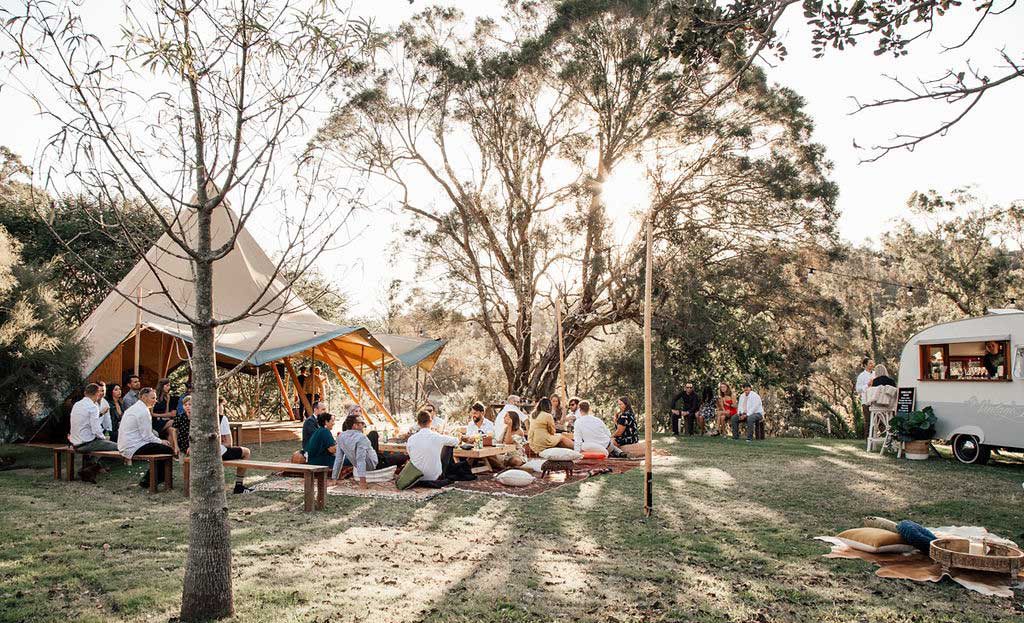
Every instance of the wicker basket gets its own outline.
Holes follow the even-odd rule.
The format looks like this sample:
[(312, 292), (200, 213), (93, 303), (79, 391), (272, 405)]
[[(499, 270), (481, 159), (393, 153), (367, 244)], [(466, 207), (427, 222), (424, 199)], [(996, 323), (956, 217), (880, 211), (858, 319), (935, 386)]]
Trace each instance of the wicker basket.
[(1024, 552), (1014, 547), (983, 541), (985, 555), (970, 554), (970, 540), (960, 538), (943, 538), (932, 541), (930, 548), (930, 557), (942, 566), (943, 571), (948, 572), (951, 568), (968, 569), (993, 573), (1006, 574), (1016, 577), (1024, 566)]
[(929, 457), (929, 446), (927, 441), (917, 440), (904, 442), (904, 453), (906, 458), (912, 460), (927, 460)]

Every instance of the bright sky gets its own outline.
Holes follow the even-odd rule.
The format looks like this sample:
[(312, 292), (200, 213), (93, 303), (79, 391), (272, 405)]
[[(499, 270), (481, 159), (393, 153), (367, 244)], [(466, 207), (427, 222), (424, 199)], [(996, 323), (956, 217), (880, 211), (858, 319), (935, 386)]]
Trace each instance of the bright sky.
[[(906, 214), (905, 202), (911, 191), (933, 189), (944, 191), (971, 184), (990, 202), (1003, 204), (1024, 198), (1020, 183), (1020, 145), (1024, 144), (1024, 123), (1019, 122), (1024, 93), (1024, 79), (990, 93), (965, 120), (944, 137), (932, 139), (912, 153), (896, 152), (874, 164), (857, 164), (868, 153), (853, 148), (854, 139), (861, 146), (877, 144), (897, 132), (926, 132), (955, 113), (943, 105), (892, 107), (852, 116), (852, 94), (864, 100), (898, 93), (898, 87), (883, 77), (886, 73), (913, 81), (914, 77), (932, 77), (968, 58), (985, 67), (994, 67), (995, 50), (1004, 45), (1021, 45), (1019, 33), (1024, 32), (1024, 6), (1019, 6), (987, 24), (964, 50), (941, 54), (941, 44), (952, 45), (971, 28), (972, 9), (960, 10), (927, 40), (919, 42), (909, 56), (897, 61), (888, 56), (874, 57), (870, 44), (842, 53), (829, 52), (824, 59), (813, 60), (801, 11), (795, 10), (781, 23), (790, 57), (768, 72), (772, 79), (793, 88), (807, 100), (807, 109), (816, 122), (815, 140), (824, 144), (834, 165), (833, 178), (840, 184), (840, 233), (846, 239), (859, 242), (876, 236), (895, 218)], [(344, 284), (356, 315), (379, 316), (388, 284), (395, 278), (411, 283), (415, 278), (412, 258), (388, 251), (400, 242), (401, 218), (384, 208), (358, 217), (346, 233), (356, 241), (319, 259), (322, 272)], [(0, 141), (32, 163), (51, 129), (39, 118), (28, 99), (10, 88), (0, 89), (0, 108), (4, 113), (5, 129)], [(411, 5), (405, 0), (354, 0), (354, 14), (373, 18), (380, 28), (395, 25), (428, 4), (419, 0)], [(458, 6), (470, 17), (501, 10), (504, 0), (451, 0), (437, 4)], [(252, 224), (253, 234), (272, 250), (278, 229), (272, 214)], [(91, 1), (94, 18), (116, 23), (120, 18), (119, 3)], [(0, 4), (8, 5), (15, 0), (0, 0)]]

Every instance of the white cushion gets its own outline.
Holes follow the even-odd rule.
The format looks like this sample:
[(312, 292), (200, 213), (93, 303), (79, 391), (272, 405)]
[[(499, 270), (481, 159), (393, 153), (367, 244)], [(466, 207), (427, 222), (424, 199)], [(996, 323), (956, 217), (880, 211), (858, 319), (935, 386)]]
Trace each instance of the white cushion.
[(393, 480), (396, 469), (396, 466), (391, 466), (382, 469), (367, 471), (365, 476), (368, 483), (373, 482), (387, 482)]
[(586, 442), (581, 444), (581, 448), (582, 452), (603, 453), (607, 458), (608, 454), (607, 446), (603, 446), (597, 443), (591, 442)]
[(550, 448), (540, 452), (539, 456), (544, 459), (577, 461), (583, 458), (582, 454), (572, 449), (559, 447), (557, 448)]
[(535, 479), (533, 475), (519, 469), (510, 469), (499, 474), (494, 478), (505, 486), (516, 487), (522, 487), (527, 486), (533, 483)]
[(876, 547), (863, 543), (840, 537), (836, 538), (853, 549), (870, 553), (904, 553), (916, 550), (913, 546), (906, 544), (895, 544)]
[(542, 466), (544, 462), (544, 459), (532, 459), (519, 468), (519, 469), (528, 471), (532, 471), (538, 473), (542, 473)]

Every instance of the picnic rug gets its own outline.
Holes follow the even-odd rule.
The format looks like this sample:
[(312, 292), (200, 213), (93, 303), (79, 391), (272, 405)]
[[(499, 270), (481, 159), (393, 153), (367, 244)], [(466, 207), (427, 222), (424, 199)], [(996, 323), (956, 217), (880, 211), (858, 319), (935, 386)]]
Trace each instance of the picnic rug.
[(510, 487), (502, 484), (495, 479), (495, 473), (478, 474), (477, 480), (453, 483), (453, 488), (463, 491), (499, 496), (530, 498), (564, 486), (574, 484), (603, 473), (612, 474), (624, 473), (642, 465), (643, 461), (639, 459), (623, 459), (589, 460), (584, 459), (577, 462), (572, 477), (567, 477), (565, 472), (552, 472), (542, 479), (539, 473), (533, 474), (538, 478), (531, 484), (524, 487)]
[[(934, 562), (928, 555), (918, 552), (877, 554), (856, 550), (841, 542), (838, 538), (830, 536), (820, 536), (814, 538), (832, 545), (830, 552), (822, 556), (826, 558), (851, 559), (860, 559), (877, 564), (876, 576), (885, 578), (906, 579), (922, 582), (938, 582), (946, 575), (965, 588), (982, 594), (1007, 598), (1012, 598), (1014, 589), (1024, 588), (1024, 571), (1013, 581), (1006, 575), (954, 569), (948, 574), (943, 573), (940, 565)], [(990, 533), (984, 527), (960, 526), (949, 526), (937, 528), (928, 528), (938, 537), (958, 537), (979, 540), (983, 538), (990, 541), (1013, 545), (1013, 542)]]
[[(326, 487), (325, 491), (327, 495), (423, 502), (444, 493), (447, 489), (412, 488), (405, 490), (398, 490), (393, 481), (385, 483), (368, 483), (367, 489), (362, 489), (355, 480), (348, 479), (331, 486)], [(273, 477), (254, 486), (254, 490), (261, 491), (289, 492), (300, 493), (304, 491), (303, 480), (298, 478), (280, 477)]]

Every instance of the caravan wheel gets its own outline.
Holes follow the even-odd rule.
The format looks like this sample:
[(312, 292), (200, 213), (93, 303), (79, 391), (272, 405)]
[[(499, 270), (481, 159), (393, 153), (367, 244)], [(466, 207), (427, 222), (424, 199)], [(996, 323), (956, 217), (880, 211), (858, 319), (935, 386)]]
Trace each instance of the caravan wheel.
[(953, 440), (952, 447), (955, 456), (961, 463), (970, 464), (983, 465), (988, 462), (990, 455), (990, 447), (983, 445), (977, 437), (972, 435), (959, 435)]

